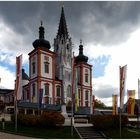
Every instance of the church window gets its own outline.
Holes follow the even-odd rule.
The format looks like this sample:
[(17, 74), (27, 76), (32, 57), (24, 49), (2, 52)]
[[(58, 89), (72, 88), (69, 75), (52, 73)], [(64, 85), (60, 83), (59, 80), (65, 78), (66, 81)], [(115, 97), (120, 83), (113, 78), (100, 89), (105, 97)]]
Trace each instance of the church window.
[(67, 50), (69, 50), (69, 44), (67, 44)]
[(49, 57), (48, 56), (44, 56), (44, 60), (48, 62), (49, 62)]
[(58, 84), (58, 86), (56, 86), (56, 97), (57, 95), (56, 100), (56, 104), (60, 104), (61, 102), (61, 92), (60, 94), (61, 90), (61, 88)]
[(57, 86), (56, 89), (57, 93), (57, 97), (60, 97), (61, 96), (60, 91), (60, 86)]
[(88, 96), (89, 96), (88, 90), (86, 90), (85, 95), (85, 100), (88, 100)]
[(89, 93), (87, 89), (85, 92), (85, 106), (88, 107), (88, 103)]
[(27, 90), (27, 100), (29, 100), (30, 95), (29, 94), (29, 90)]
[(49, 63), (48, 62), (44, 62), (44, 69), (45, 73), (49, 73)]
[(44, 84), (45, 88), (45, 95), (49, 96), (49, 84), (47, 83)]
[(88, 82), (88, 74), (85, 74), (85, 82), (89, 83)]
[(32, 93), (34, 97), (35, 95), (35, 83), (33, 83), (32, 86)]
[(88, 70), (86, 68), (85, 73), (85, 82), (89, 83), (88, 82), (88, 79), (89, 75), (88, 74)]
[(35, 71), (35, 62), (32, 62), (32, 72), (34, 75)]
[(61, 42), (63, 45), (63, 40)]

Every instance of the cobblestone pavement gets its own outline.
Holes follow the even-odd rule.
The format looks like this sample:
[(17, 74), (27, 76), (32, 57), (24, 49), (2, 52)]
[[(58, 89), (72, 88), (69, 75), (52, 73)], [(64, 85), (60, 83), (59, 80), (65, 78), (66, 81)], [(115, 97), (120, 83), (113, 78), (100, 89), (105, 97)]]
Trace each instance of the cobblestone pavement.
[(1, 132), (0, 133), (0, 139), (33, 139), (30, 137), (23, 136), (12, 134)]

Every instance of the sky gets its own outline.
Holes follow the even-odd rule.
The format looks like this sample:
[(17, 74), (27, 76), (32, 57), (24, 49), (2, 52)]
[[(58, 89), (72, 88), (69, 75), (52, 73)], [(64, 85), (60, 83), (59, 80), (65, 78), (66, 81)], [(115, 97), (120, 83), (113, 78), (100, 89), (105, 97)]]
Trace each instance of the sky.
[[(89, 57), (88, 62), (89, 64), (93, 65), (92, 75), (93, 93), (97, 99), (99, 99), (108, 106), (112, 105), (112, 94), (116, 94), (119, 95), (119, 66), (127, 65), (127, 70), (126, 89), (132, 90), (136, 90), (136, 97), (137, 99), (138, 85), (138, 78), (140, 78), (140, 62), (139, 64), (140, 57), (139, 53), (140, 43), (140, 1), (81, 1), (70, 1), (72, 2), (64, 1), (63, 3), (59, 1), (28, 1), (24, 2), (18, 1), (11, 2), (13, 1), (0, 1), (0, 74), (1, 80), (0, 87), (3, 88), (14, 89), (15, 73), (15, 68), (16, 56), (23, 54), (23, 66), (28, 74), (28, 53), (33, 50), (32, 44), (34, 40), (38, 39), (38, 29), (40, 25), (40, 21), (43, 20), (43, 25), (45, 29), (45, 38), (50, 42), (51, 46), (51, 50), (53, 50), (53, 41), (56, 36), (61, 12), (61, 7), (64, 3), (64, 8), (67, 25), (69, 34), (72, 39), (75, 55), (78, 55), (78, 52), (80, 41), (81, 38), (83, 43), (84, 49), (84, 54)], [(126, 102), (127, 97), (126, 95), (125, 100)]]

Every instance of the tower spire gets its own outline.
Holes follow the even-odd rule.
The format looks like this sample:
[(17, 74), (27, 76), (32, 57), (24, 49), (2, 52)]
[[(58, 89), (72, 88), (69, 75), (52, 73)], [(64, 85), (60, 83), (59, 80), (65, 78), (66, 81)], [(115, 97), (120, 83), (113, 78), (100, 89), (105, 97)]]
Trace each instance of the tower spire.
[(44, 35), (45, 31), (44, 33), (44, 27), (42, 26), (43, 24), (42, 20), (41, 22), (41, 26), (39, 28), (39, 39), (44, 39)]
[(60, 39), (63, 35), (64, 38), (68, 38), (68, 34), (66, 22), (65, 17), (64, 10), (64, 6), (62, 6), (61, 15), (58, 29), (57, 38), (59, 35)]
[(33, 43), (33, 45), (35, 49), (39, 47), (45, 49), (50, 49), (51, 47), (49, 41), (45, 40), (44, 33), (45, 35), (44, 26), (43, 28), (43, 23), (41, 20), (40, 24), (41, 24), (39, 28), (39, 39), (36, 39)]

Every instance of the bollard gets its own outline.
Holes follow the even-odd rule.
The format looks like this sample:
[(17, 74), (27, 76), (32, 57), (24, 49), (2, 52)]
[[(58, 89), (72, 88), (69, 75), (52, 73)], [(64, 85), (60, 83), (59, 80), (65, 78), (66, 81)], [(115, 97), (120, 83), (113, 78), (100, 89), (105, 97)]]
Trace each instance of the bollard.
[(2, 118), (2, 128), (4, 131), (5, 127), (5, 120), (6, 119)]

